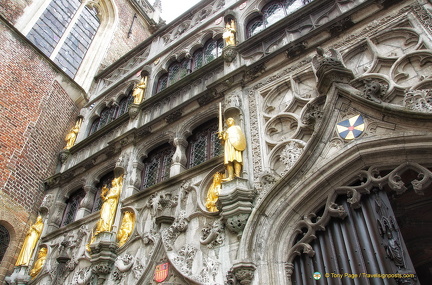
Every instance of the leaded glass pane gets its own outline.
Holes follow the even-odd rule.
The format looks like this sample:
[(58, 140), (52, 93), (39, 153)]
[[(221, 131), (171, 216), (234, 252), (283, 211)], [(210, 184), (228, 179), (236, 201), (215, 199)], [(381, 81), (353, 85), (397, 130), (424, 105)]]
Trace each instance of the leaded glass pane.
[(68, 0), (53, 0), (48, 6), (27, 36), (27, 38), (37, 46), (45, 55), (50, 56), (66, 29), (72, 18), (78, 9), (80, 1), (76, 0), (72, 1)]
[(169, 178), (171, 164), (173, 155), (174, 155), (175, 148), (169, 145), (165, 145), (155, 150), (150, 153), (148, 158), (144, 162), (144, 167), (142, 175), (142, 189), (149, 187), (160, 182)]
[(272, 3), (265, 7), (263, 11), (266, 27), (270, 26), (284, 17), (285, 17), (285, 13), (281, 3), (275, 2), (277, 3)]
[(10, 242), (10, 235), (7, 229), (2, 225), (0, 225), (0, 262), (1, 262), (5, 254)]
[(207, 42), (205, 47), (204, 54), (204, 60), (205, 64), (208, 63), (213, 60), (217, 57), (217, 45), (215, 41), (212, 40)]
[(157, 92), (159, 92), (163, 90), (167, 87), (168, 80), (168, 76), (169, 75), (165, 74), (163, 75), (159, 78), (157, 88)]
[(177, 81), (178, 81), (179, 77), (180, 69), (180, 64), (176, 62), (176, 63), (171, 64), (169, 68), (168, 74), (169, 78), (169, 83), (171, 84)]
[(129, 103), (129, 97), (125, 97), (121, 99), (119, 103), (117, 115), (116, 116), (117, 118), (121, 116), (122, 115), (127, 112)]
[(212, 120), (197, 128), (194, 133), (189, 140), (189, 167), (193, 167), (198, 165), (216, 156), (219, 156), (222, 152), (222, 146), (217, 134), (218, 128), (218, 120)]
[(159, 160), (160, 159), (155, 158), (155, 159), (151, 161), (147, 164), (145, 168), (144, 182), (144, 188), (150, 187), (151, 186), (157, 183), (158, 178)]
[(93, 39), (100, 24), (100, 22), (97, 16), (97, 11), (86, 6), (71, 30), (61, 48), (59, 53), (54, 60), (67, 74), (73, 78), (77, 71)]
[(79, 208), (81, 202), (85, 195), (85, 192), (82, 190), (79, 191), (74, 193), (66, 202), (67, 205), (64, 213), (62, 222), (61, 226), (65, 226), (74, 221), (77, 212)]
[(218, 57), (222, 55), (222, 52), (224, 47), (224, 43), (222, 39), (219, 39), (217, 42), (217, 55)]
[(110, 122), (110, 120), (111, 110), (108, 108), (104, 108), (101, 113), (100, 118), (100, 120), (98, 128), (99, 129), (101, 128)]
[(97, 131), (99, 126), (100, 120), (100, 118), (98, 118), (94, 120), (92, 124), (90, 129), (89, 134), (90, 135)]
[(309, 0), (286, 0), (284, 4), (287, 14), (290, 14), (295, 11), (304, 6), (310, 2), (312, 2)]
[(193, 71), (194, 71), (199, 68), (203, 66), (203, 51), (204, 50), (200, 49), (196, 51), (193, 56)]
[(218, 136), (217, 132), (217, 128), (218, 127), (214, 128), (212, 133), (211, 134), (211, 149), (210, 158), (212, 158), (221, 155), (223, 150), (221, 141)]
[(191, 161), (190, 166), (193, 167), (202, 163), (206, 161), (208, 155), (207, 151), (207, 147), (208, 141), (207, 137), (202, 135), (207, 135), (204, 133), (199, 137), (196, 141), (192, 142), (191, 149)]
[(255, 35), (264, 29), (264, 24), (261, 18), (255, 18), (249, 23), (247, 27), (247, 31), (248, 37), (251, 37)]

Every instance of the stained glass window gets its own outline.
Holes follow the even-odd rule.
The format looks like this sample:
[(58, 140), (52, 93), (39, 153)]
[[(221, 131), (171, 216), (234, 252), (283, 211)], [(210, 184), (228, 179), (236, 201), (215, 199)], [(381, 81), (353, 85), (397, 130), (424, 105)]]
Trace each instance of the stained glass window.
[(169, 178), (170, 169), (173, 155), (174, 155), (175, 149), (174, 147), (168, 144), (166, 144), (152, 151), (149, 155), (144, 161), (144, 168), (142, 174), (142, 185), (141, 189), (143, 189), (151, 186), (165, 180)]
[[(43, 53), (49, 57), (64, 71), (70, 76), (74, 77), (100, 25), (100, 21), (98, 17), (98, 12), (94, 7), (86, 6), (80, 9), (80, 5), (85, 5), (79, 0), (52, 0), (35, 24), (26, 37), (37, 46)], [(80, 11), (79, 15), (76, 14)]]
[(189, 147), (188, 152), (189, 156), (188, 163), (189, 168), (196, 166), (214, 157), (219, 156), (222, 152), (222, 146), (217, 134), (218, 128), (218, 121), (214, 119), (202, 125), (195, 130), (189, 140)]
[(10, 235), (7, 229), (2, 225), (0, 225), (0, 262), (1, 262), (5, 254), (10, 242)]
[(67, 225), (74, 221), (75, 219), (76, 214), (80, 206), (80, 204), (85, 195), (85, 190), (81, 189), (72, 194), (68, 199), (66, 202), (66, 207), (63, 216), (61, 226), (62, 227)]

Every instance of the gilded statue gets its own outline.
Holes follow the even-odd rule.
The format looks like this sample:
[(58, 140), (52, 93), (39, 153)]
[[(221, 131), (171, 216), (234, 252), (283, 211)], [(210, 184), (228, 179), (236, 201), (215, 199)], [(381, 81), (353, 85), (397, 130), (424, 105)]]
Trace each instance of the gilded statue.
[(74, 126), (66, 136), (65, 140), (66, 142), (66, 146), (63, 148), (65, 149), (69, 149), (74, 145), (79, 131), (82, 123), (82, 119), (79, 119)]
[(211, 212), (217, 212), (218, 210), (216, 204), (218, 200), (221, 189), (222, 175), (222, 174), (218, 172), (214, 174), (212, 183), (208, 190), (205, 205), (207, 209)]
[(28, 231), (19, 255), (15, 265), (18, 266), (25, 265), (23, 266), (28, 266), (34, 250), (42, 232), (44, 225), (41, 216), (38, 216), (36, 221), (31, 227)]
[(219, 131), (219, 138), (224, 146), (224, 164), (226, 168), (228, 176), (221, 181), (229, 181), (237, 177), (241, 177), (241, 174), (243, 162), (242, 153), (246, 147), (246, 139), (244, 133), (238, 125), (235, 125), (235, 122), (233, 118), (229, 118), (225, 121), (228, 127), (225, 131)]
[(143, 101), (144, 97), (144, 95), (147, 83), (147, 76), (145, 76), (141, 78), (141, 79), (134, 89), (132, 95), (134, 98), (133, 104), (139, 104)]
[(87, 246), (87, 250), (89, 250), (91, 245), (95, 240), (97, 235), (102, 232), (110, 232), (112, 229), (112, 225), (113, 225), (122, 188), (123, 184), (123, 175), (113, 179), (111, 183), (111, 189), (104, 185), (101, 192), (101, 198), (103, 202), (100, 212), (100, 217), (93, 232), (90, 242)]
[(117, 239), (119, 247), (123, 246), (131, 235), (134, 225), (135, 220), (134, 213), (130, 211), (125, 211), (124, 214), (121, 224), (120, 228), (117, 235)]
[(42, 247), (39, 251), (36, 262), (35, 263), (32, 269), (29, 274), (32, 278), (34, 278), (38, 275), (45, 263), (47, 256), (47, 249), (46, 247)]
[(223, 34), (222, 36), (225, 41), (225, 46), (236, 46), (235, 33), (236, 35), (235, 22), (233, 18), (232, 20), (226, 23), (226, 28), (225, 26)]

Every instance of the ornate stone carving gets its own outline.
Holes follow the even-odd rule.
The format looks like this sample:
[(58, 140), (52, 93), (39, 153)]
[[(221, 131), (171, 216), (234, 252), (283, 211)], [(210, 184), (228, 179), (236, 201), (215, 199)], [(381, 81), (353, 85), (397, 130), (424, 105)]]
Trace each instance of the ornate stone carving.
[(388, 88), (388, 85), (386, 86), (378, 81), (379, 80), (368, 79), (364, 79), (366, 80), (363, 80), (364, 85), (364, 89), (362, 95), (365, 98), (371, 101), (378, 103), (380, 103), (385, 95)]
[(173, 245), (178, 236), (183, 232), (185, 232), (188, 226), (189, 221), (185, 216), (185, 211), (181, 211), (179, 215), (171, 225), (166, 229), (162, 232), (162, 240), (167, 250), (169, 251), (173, 249)]
[(336, 36), (340, 35), (343, 31), (353, 26), (354, 24), (351, 18), (351, 17), (347, 16), (349, 17), (345, 17), (337, 22), (333, 24), (329, 27), (329, 30), (332, 35), (332, 36)]
[(173, 123), (181, 118), (183, 113), (181, 109), (177, 110), (165, 117), (165, 120), (167, 124), (169, 124)]
[(89, 284), (90, 281), (92, 276), (92, 271), (90, 267), (85, 267), (75, 272), (75, 273), (72, 280), (72, 284), (75, 285), (85, 285)]
[(225, 62), (227, 63), (231, 63), (236, 57), (237, 55), (237, 51), (235, 46), (228, 46), (223, 49), (223, 55), (222, 53)]
[(303, 153), (304, 146), (294, 141), (290, 141), (284, 148), (281, 153), (280, 158), (280, 159), (285, 166), (285, 170), (280, 174), (282, 176), (286, 174), (294, 165)]
[(294, 58), (298, 56), (306, 50), (307, 46), (307, 42), (303, 41), (295, 44), (290, 44), (287, 49), (286, 52), (286, 56), (289, 58)]
[(309, 126), (314, 124), (317, 125), (321, 121), (323, 114), (323, 106), (325, 102), (324, 98), (323, 97), (319, 97), (314, 100), (310, 102), (306, 105), (306, 109), (301, 119), (303, 124), (307, 125)]
[(430, 89), (422, 89), (420, 90), (409, 90), (405, 91), (405, 95), (404, 102), (405, 108), (409, 109), (409, 110), (421, 112), (430, 113), (432, 112), (432, 90)]
[(253, 263), (244, 261), (246, 262), (239, 262), (235, 263), (227, 275), (227, 283), (225, 284), (234, 285), (239, 284), (243, 285), (247, 285), (251, 284), (254, 277), (254, 271), (256, 270), (256, 266)]
[(53, 204), (54, 203), (54, 199), (52, 194), (46, 194), (41, 204), (39, 211), (43, 214), (47, 214), (49, 211), (49, 210)]
[(318, 79), (317, 87), (320, 94), (326, 94), (331, 85), (336, 82), (341, 83), (348, 83), (355, 77), (351, 70), (347, 69), (342, 62), (342, 58), (339, 52), (334, 49), (329, 49), (330, 56), (326, 55), (322, 48), (317, 48), (317, 54), (312, 60), (312, 64)]
[(182, 274), (184, 274), (188, 276), (192, 276), (192, 267), (195, 256), (197, 249), (191, 245), (185, 245), (179, 250), (178, 255), (173, 260), (173, 262)]
[(128, 253), (126, 253), (122, 256), (118, 256), (114, 264), (115, 269), (114, 270), (112, 274), (112, 280), (116, 282), (118, 284), (124, 279), (128, 271), (132, 269), (132, 267), (134, 264), (134, 257)]
[(207, 224), (201, 231), (202, 235), (200, 240), (200, 244), (207, 245), (208, 248), (212, 248), (219, 245), (223, 244), (224, 240), (224, 226), (221, 218), (212, 223)]
[(241, 234), (246, 224), (248, 218), (251, 212), (253, 207), (252, 202), (256, 194), (251, 190), (247, 188), (247, 180), (239, 177), (237, 178), (223, 183), (221, 191), (219, 195), (219, 200), (220, 206), (217, 207), (221, 210), (221, 214), (226, 225), (228, 229), (237, 234)]

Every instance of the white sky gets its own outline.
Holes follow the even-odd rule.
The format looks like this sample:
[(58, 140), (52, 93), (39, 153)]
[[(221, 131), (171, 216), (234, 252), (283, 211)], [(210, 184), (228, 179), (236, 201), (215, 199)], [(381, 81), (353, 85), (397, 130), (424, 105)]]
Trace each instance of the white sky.
[(181, 0), (162, 0), (162, 13), (161, 17), (168, 23), (170, 22), (182, 14), (187, 10), (193, 6), (201, 0), (185, 0), (187, 1)]

